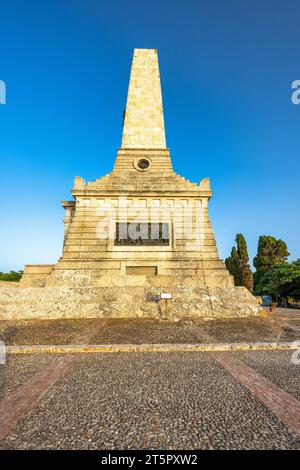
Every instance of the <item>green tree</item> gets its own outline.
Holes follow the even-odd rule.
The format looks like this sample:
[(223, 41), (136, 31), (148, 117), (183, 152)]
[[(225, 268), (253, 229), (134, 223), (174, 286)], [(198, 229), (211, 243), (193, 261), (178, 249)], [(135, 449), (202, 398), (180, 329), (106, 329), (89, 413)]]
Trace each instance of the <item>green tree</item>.
[(271, 236), (264, 236), (259, 237), (257, 254), (253, 260), (253, 264), (257, 271), (254, 274), (254, 283), (255, 289), (258, 284), (261, 278), (264, 274), (274, 266), (286, 262), (289, 255), (286, 243), (282, 240)]
[(290, 296), (291, 297), (300, 298), (300, 259), (291, 263), (285, 262), (274, 266), (264, 273), (261, 277), (258, 284), (255, 289), (255, 293), (259, 295), (268, 294), (277, 298)]
[(12, 281), (17, 282), (21, 279), (23, 272), (24, 271), (17, 271), (19, 272), (11, 271), (8, 273), (6, 273), (0, 272), (0, 281)]
[(240, 276), (238, 260), (239, 260), (236, 247), (233, 247), (231, 251), (231, 256), (225, 259), (225, 263), (228, 270), (230, 274), (234, 277), (234, 281), (236, 285), (240, 285)]
[(246, 241), (242, 234), (237, 234), (235, 239), (236, 243), (236, 247), (233, 247), (231, 251), (231, 256), (224, 261), (229, 272), (233, 275), (235, 284), (237, 286), (244, 286), (250, 290), (252, 290), (253, 286), (253, 274), (249, 265), (249, 259)]

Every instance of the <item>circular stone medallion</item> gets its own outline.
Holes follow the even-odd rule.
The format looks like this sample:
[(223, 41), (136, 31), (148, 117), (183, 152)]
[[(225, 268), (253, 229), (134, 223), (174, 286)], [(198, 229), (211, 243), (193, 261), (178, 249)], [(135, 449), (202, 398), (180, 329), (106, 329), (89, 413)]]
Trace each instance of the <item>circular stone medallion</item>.
[(149, 170), (149, 169), (151, 165), (151, 161), (147, 158), (137, 158), (133, 163), (134, 167), (138, 170), (141, 171), (145, 171)]

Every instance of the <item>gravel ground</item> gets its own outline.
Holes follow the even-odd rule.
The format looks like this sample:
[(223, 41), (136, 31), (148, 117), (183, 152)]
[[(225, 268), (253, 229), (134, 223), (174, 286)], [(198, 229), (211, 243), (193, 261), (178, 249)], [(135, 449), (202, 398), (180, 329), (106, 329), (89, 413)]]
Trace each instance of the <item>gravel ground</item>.
[(195, 334), (195, 328), (193, 322), (202, 330), (204, 334), (202, 342), (207, 342), (205, 334), (211, 336), (211, 341), (220, 342), (238, 342), (273, 341), (277, 340), (284, 341), (293, 341), (300, 338), (300, 315), (299, 320), (287, 319), (246, 318), (240, 319), (222, 319), (211, 321), (206, 321), (199, 319), (193, 320), (189, 319), (176, 322), (154, 320), (156, 319), (106, 319), (54, 320), (32, 320), (11, 322), (7, 321), (0, 321), (0, 340), (12, 345), (49, 344), (64, 344), (77, 343), (94, 344), (135, 343), (190, 343), (199, 342), (199, 335)]
[[(283, 316), (293, 318), (299, 318), (300, 314), (300, 309), (289, 308), (285, 308), (277, 307), (274, 314), (275, 318), (277, 316)], [(268, 308), (264, 307), (266, 311), (270, 310)]]
[(137, 343), (174, 342), (190, 343), (196, 341), (193, 331), (193, 327), (192, 322), (179, 321), (181, 322), (161, 321), (154, 319), (88, 319), (76, 320), (69, 319), (67, 320), (35, 320), (8, 322), (9, 321), (0, 321), (0, 339), (7, 344), (16, 345), (39, 344), (61, 344), (80, 343), (80, 336), (83, 330), (90, 331), (89, 338), (84, 342), (88, 344)]
[[(8, 321), (0, 321), (0, 340), (4, 341), (6, 344), (13, 345), (42, 344), (67, 344), (71, 343), (76, 339), (80, 337), (85, 330), (94, 328), (95, 323), (97, 323), (97, 327), (104, 328), (106, 323), (106, 319), (71, 319), (65, 320), (30, 320)], [(114, 320), (111, 320), (112, 324)]]
[(207, 334), (212, 338), (212, 342), (252, 342), (265, 341), (269, 342), (276, 341), (292, 341), (300, 339), (300, 333), (298, 329), (298, 324), (300, 324), (300, 319), (292, 321), (286, 320), (258, 318), (247, 318), (243, 319), (222, 319), (215, 321), (205, 322), (197, 320), (195, 322), (203, 332)]
[[(33, 449), (39, 448), (54, 449), (134, 449), (138, 448), (163, 449), (299, 449), (299, 440), (274, 415), (235, 380), (207, 353), (122, 353), (90, 355), (81, 356), (65, 376), (57, 382), (37, 406), (23, 418), (6, 439), (1, 442), (0, 448)], [(262, 363), (266, 360), (264, 356), (272, 353), (264, 353)], [(38, 363), (41, 356), (35, 356)]]
[(242, 361), (278, 386), (279, 387), (292, 395), (297, 399), (300, 400), (300, 365), (293, 364), (291, 360), (292, 358), (293, 351), (274, 351), (270, 352), (262, 351), (253, 351), (251, 352), (240, 352), (239, 357)]
[(165, 321), (161, 321), (153, 319), (133, 319), (126, 322), (123, 320), (119, 320), (119, 322), (109, 326), (105, 331), (98, 330), (98, 333), (93, 336), (90, 342), (96, 344), (127, 343), (143, 344), (141, 343), (193, 343), (197, 341), (194, 330), (194, 324), (190, 321), (181, 321), (177, 322)]
[(5, 365), (0, 365), (0, 400), (6, 397), (10, 393), (16, 389), (37, 372), (55, 360), (55, 356), (51, 355), (41, 354), (37, 358), (35, 354), (31, 355), (12, 355), (7, 357), (7, 361)]

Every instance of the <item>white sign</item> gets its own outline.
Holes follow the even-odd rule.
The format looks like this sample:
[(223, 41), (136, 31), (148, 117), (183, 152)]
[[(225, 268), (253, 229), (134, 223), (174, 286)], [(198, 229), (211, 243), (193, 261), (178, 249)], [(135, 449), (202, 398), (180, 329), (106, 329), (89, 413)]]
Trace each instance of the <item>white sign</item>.
[(160, 295), (161, 299), (170, 299), (172, 298), (172, 294), (170, 293), (161, 293)]
[(2, 341), (0, 341), (0, 364), (2, 365), (6, 364), (6, 346), (4, 342)]

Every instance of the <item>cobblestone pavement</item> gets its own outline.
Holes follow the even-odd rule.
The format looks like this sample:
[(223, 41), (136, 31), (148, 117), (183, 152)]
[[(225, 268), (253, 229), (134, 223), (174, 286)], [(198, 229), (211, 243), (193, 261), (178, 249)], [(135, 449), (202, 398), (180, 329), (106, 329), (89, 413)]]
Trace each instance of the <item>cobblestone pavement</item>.
[[(261, 400), (235, 377), (210, 353), (127, 353), (78, 355), (68, 368), (57, 373), (57, 380), (44, 391), (42, 383), (40, 400), (30, 405), (21, 419), (17, 420), (12, 428), (0, 442), (0, 449), (24, 449), (49, 448), (62, 449), (130, 449), (143, 448), (160, 449), (300, 449), (299, 437), (276, 414), (276, 407), (264, 405)], [(300, 366), (291, 364), (291, 353), (286, 351), (222, 353), (226, 360), (237, 359), (289, 394), (292, 403), (296, 403), (295, 416), (299, 411), (299, 388)], [(44, 370), (51, 367), (51, 360), (54, 370), (57, 357), (40, 355), (10, 357), (6, 366), (0, 366), (3, 380), (9, 382), (6, 386), (6, 397), (18, 396), (19, 387), (23, 384), (38, 383), (34, 378)], [(19, 379), (14, 382), (12, 378), (17, 375)]]
[(255, 351), (251, 352), (239, 352), (239, 359), (246, 364), (254, 369), (279, 387), (295, 397), (296, 399), (300, 401), (300, 364), (296, 365), (291, 360), (292, 351), (284, 351), (273, 353), (267, 353), (263, 351), (258, 352)]
[(24, 358), (20, 355), (8, 356), (6, 365), (0, 365), (0, 400), (6, 397), (29, 379), (36, 373), (52, 362), (53, 362), (54, 358), (52, 355), (40, 354), (38, 358), (33, 355), (28, 355)]
[[(190, 343), (202, 341), (195, 337), (195, 324), (204, 332), (203, 342), (206, 342), (205, 335), (209, 335), (214, 342), (238, 342), (277, 341), (292, 341), (300, 339), (300, 311), (294, 309), (292, 318), (289, 310), (287, 314), (284, 311), (289, 309), (283, 309), (279, 316), (271, 315), (267, 318), (220, 319), (211, 321), (206, 321), (199, 319), (187, 319), (176, 322), (151, 319), (118, 319), (42, 320), (12, 321), (0, 321), (0, 339), (9, 345), (60, 344), (79, 344), (83, 342), (87, 344), (144, 343)], [(85, 330), (90, 332), (88, 339), (82, 340), (82, 334)]]

